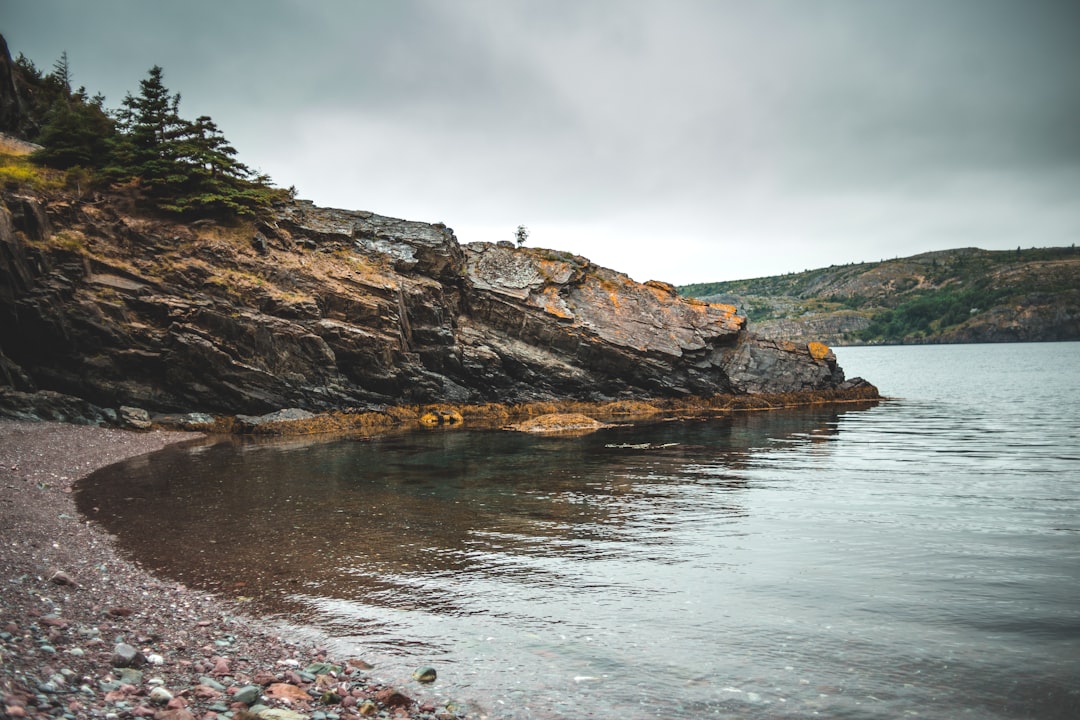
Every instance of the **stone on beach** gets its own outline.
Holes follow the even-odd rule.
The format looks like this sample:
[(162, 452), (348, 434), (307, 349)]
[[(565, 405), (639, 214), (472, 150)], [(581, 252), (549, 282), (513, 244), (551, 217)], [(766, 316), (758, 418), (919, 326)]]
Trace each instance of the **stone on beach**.
[(126, 643), (118, 643), (115, 647), (110, 663), (113, 667), (122, 668), (135, 668), (140, 667), (145, 664), (146, 659), (141, 652), (132, 646)]
[(296, 685), (285, 683), (274, 683), (267, 687), (265, 693), (268, 697), (276, 699), (286, 699), (295, 702), (310, 702), (312, 697), (304, 690)]
[(160, 686), (152, 689), (149, 694), (148, 697), (151, 702), (158, 705), (167, 705), (173, 698), (173, 694), (165, 688)]
[(262, 694), (262, 687), (255, 685), (248, 685), (240, 688), (234, 693), (233, 698), (234, 702), (239, 702), (249, 706), (254, 705), (260, 698)]
[(422, 683), (431, 683), (435, 681), (437, 677), (437, 673), (434, 667), (424, 666), (415, 670), (412, 675), (415, 680)]

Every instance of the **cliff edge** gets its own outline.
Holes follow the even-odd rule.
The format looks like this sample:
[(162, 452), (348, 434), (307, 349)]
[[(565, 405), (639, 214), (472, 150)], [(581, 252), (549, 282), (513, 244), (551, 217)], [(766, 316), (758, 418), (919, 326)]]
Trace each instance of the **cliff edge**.
[(302, 200), (282, 204), (261, 221), (229, 225), (205, 221), (186, 223), (130, 211), (116, 197), (91, 200), (10, 187), (0, 195), (0, 382), (8, 393), (56, 392), (103, 407), (133, 406), (155, 412), (264, 413), (283, 408), (323, 411), (424, 403), (506, 403), (574, 399), (597, 401), (646, 398), (841, 390), (850, 386), (827, 347), (762, 340), (751, 334), (733, 306), (682, 299), (668, 283), (640, 283), (579, 256), (503, 243), (460, 244), (446, 225), (406, 221), (364, 212), (320, 208)]

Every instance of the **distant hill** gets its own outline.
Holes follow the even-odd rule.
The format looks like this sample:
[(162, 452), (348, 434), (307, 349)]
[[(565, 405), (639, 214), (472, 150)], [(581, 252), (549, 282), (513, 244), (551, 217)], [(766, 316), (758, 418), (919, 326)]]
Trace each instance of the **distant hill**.
[(778, 276), (723, 282), (694, 284), (678, 287), (680, 294), (708, 301), (733, 304), (751, 321), (751, 329), (760, 335), (799, 342), (818, 340), (833, 345), (1080, 340), (1080, 252), (1074, 247), (995, 251), (967, 248), (934, 252), (887, 261), (836, 266)]

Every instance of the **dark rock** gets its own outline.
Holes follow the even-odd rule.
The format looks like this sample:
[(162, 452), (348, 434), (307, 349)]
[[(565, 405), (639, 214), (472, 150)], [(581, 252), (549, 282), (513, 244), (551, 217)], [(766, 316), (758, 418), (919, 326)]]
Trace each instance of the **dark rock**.
[(165, 427), (187, 430), (208, 430), (214, 425), (215, 420), (214, 416), (204, 413), (187, 413), (181, 414), (177, 413), (175, 414), (154, 414), (151, 418), (152, 423)]
[(58, 570), (50, 574), (49, 581), (57, 585), (76, 586), (77, 584), (68, 574), (60, 570)]
[(262, 687), (257, 685), (249, 685), (239, 688), (233, 696), (233, 701), (243, 703), (249, 706), (253, 705), (260, 699), (262, 692)]
[(407, 708), (415, 704), (415, 701), (402, 693), (392, 688), (387, 688), (377, 692), (374, 697), (377, 702), (387, 708)]
[(424, 666), (415, 670), (412, 675), (414, 679), (422, 683), (429, 683), (434, 682), (437, 678), (437, 673), (434, 667)]
[(137, 668), (142, 666), (147, 662), (142, 653), (132, 646), (125, 643), (118, 643), (115, 647), (110, 663), (113, 667), (122, 668)]
[(824, 358), (814, 358), (807, 346), (788, 342), (747, 336), (728, 352), (723, 363), (730, 379), (732, 390), (738, 394), (751, 393), (781, 393), (837, 387), (844, 382), (843, 371), (838, 367), (835, 357), (831, 352)]
[(0, 386), (0, 416), (21, 420), (63, 422), (85, 425), (111, 425), (116, 423), (117, 417), (114, 411), (100, 407), (80, 398), (48, 390), (32, 392), (24, 392)]
[(131, 429), (146, 430), (151, 428), (151, 420), (148, 411), (140, 408), (125, 406), (119, 407), (119, 418), (123, 426)]

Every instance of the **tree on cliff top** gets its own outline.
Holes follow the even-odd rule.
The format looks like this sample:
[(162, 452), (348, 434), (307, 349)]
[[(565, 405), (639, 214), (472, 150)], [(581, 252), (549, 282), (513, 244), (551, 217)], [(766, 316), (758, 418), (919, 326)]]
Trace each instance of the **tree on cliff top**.
[(64, 100), (55, 102), (45, 119), (45, 123), (35, 141), (43, 148), (32, 155), (33, 161), (46, 166), (61, 169), (67, 169), (75, 167), (94, 168), (103, 166), (108, 160), (110, 153), (109, 139), (115, 134), (113, 123), (102, 105), (103, 98), (99, 96), (87, 100), (84, 89)]
[(31, 115), (40, 121), (40, 128), (32, 139), (43, 148), (32, 154), (32, 160), (44, 166), (60, 169), (101, 167), (109, 157), (109, 139), (116, 131), (103, 105), (104, 96), (88, 97), (85, 87), (72, 91), (73, 75), (67, 53), (65, 50), (54, 64), (52, 73), (43, 75), (27, 60), (21, 56), (16, 64), (26, 82), (33, 86), (30, 95), (33, 99)]
[(48, 74), (43, 74), (24, 56), (9, 64), (26, 90), (26, 131), (18, 134), (44, 147), (31, 156), (38, 164), (63, 170), (96, 184), (126, 183), (140, 202), (161, 210), (188, 216), (229, 218), (240, 215), (254, 215), (289, 193), (271, 186), (268, 176), (258, 175), (236, 159), (236, 151), (208, 114), (189, 122), (180, 115), (180, 94), (169, 91), (164, 82), (164, 71), (159, 65), (151, 68), (136, 94), (127, 93), (119, 108), (110, 114), (104, 107), (104, 96), (88, 97), (85, 88), (71, 89), (73, 73), (65, 51)]
[(284, 192), (270, 187), (268, 177), (254, 175), (250, 168), (234, 159), (237, 153), (211, 118), (203, 114), (192, 123), (179, 115), (180, 95), (171, 93), (164, 84), (162, 67), (154, 66), (140, 85), (139, 96), (126, 95), (116, 115), (119, 131), (113, 151), (113, 166), (107, 170), (115, 179), (134, 181), (160, 209), (187, 215), (248, 215), (268, 206)]

